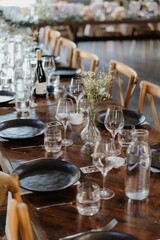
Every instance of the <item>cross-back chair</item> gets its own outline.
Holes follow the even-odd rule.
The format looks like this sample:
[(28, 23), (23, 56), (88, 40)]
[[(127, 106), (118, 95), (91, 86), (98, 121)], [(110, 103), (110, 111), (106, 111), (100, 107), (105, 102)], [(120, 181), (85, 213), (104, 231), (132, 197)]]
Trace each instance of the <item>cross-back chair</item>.
[(34, 240), (31, 224), (30, 218), (27, 205), (24, 203), (17, 203), (19, 202), (15, 199), (9, 196), (8, 199), (7, 210), (6, 225), (5, 229), (7, 240)]
[(51, 50), (52, 54), (55, 55), (56, 47), (58, 38), (62, 35), (61, 34), (59, 31), (52, 29), (50, 29), (49, 35)]
[(73, 57), (72, 66), (76, 68), (80, 67), (83, 71), (86, 70), (88, 69), (86, 68), (90, 68), (87, 70), (94, 72), (96, 72), (98, 68), (99, 64), (99, 57), (97, 55), (87, 51), (77, 48), (75, 49), (74, 49), (73, 53)]
[[(111, 60), (109, 64), (109, 71), (113, 78), (113, 81), (116, 81), (116, 86), (114, 85), (117, 89), (117, 85), (118, 87), (121, 105), (126, 108), (128, 108), (130, 101), (132, 95), (138, 82), (138, 75), (136, 71), (134, 69), (127, 65), (119, 61), (115, 60)], [(110, 87), (109, 92), (111, 96), (112, 94), (113, 83)]]
[(56, 55), (61, 57), (59, 58), (61, 58), (63, 63), (66, 65), (71, 67), (72, 66), (72, 62), (73, 50), (77, 47), (76, 43), (75, 43), (72, 41), (66, 38), (62, 37), (60, 37), (59, 39), (58, 37), (57, 44)]
[(18, 175), (14, 174), (10, 175), (5, 173), (1, 171), (0, 172), (0, 207), (3, 204), (7, 196), (8, 192), (11, 192), (12, 196), (12, 198), (16, 199), (19, 204), (22, 200), (21, 199), (19, 187), (19, 180)]
[(160, 131), (160, 124), (156, 108), (155, 100), (158, 99), (160, 100), (160, 86), (156, 84), (144, 80), (140, 82), (140, 93), (138, 107), (138, 112), (142, 114), (144, 113), (145, 101), (146, 97), (148, 97), (149, 103), (151, 108), (152, 114), (156, 129), (159, 131)]

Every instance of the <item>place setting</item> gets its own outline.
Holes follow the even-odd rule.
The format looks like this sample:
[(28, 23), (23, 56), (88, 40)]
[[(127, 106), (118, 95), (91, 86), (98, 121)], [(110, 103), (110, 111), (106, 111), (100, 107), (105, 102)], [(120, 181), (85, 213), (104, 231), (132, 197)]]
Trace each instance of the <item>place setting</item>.
[(26, 139), (35, 137), (40, 135), (44, 133), (46, 126), (46, 124), (40, 120), (36, 119), (14, 119), (6, 121), (0, 123), (0, 137), (13, 140), (22, 139)]
[(1, 90), (0, 93), (0, 106), (3, 106), (9, 103), (15, 99), (15, 95), (16, 93), (11, 91), (3, 90)]
[[(124, 121), (124, 126), (133, 125), (136, 127), (137, 127), (142, 124), (145, 120), (145, 116), (139, 113), (132, 110), (127, 109), (123, 109)], [(97, 123), (100, 127), (104, 128), (104, 121), (106, 113), (106, 110), (103, 110), (96, 112), (96, 118), (95, 118)]]

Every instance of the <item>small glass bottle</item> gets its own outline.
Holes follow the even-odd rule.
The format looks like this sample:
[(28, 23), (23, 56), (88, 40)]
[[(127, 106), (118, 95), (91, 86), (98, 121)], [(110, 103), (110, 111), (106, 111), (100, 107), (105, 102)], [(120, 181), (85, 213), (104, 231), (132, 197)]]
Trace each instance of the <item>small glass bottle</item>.
[(140, 129), (136, 129), (133, 133), (132, 137), (132, 141), (129, 146), (127, 150), (127, 163), (125, 181), (125, 193), (128, 198), (135, 200), (142, 200), (146, 198), (149, 194), (150, 176), (151, 155), (151, 151), (148, 142), (148, 137), (149, 133), (148, 130)]

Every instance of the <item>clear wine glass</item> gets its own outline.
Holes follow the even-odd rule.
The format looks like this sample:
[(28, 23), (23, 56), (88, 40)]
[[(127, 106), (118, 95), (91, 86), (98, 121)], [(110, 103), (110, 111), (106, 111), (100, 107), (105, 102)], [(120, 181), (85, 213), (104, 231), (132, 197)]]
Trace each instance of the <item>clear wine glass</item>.
[(94, 150), (92, 156), (93, 165), (100, 171), (103, 177), (103, 186), (101, 190), (101, 199), (111, 199), (115, 194), (112, 190), (105, 187), (106, 178), (108, 173), (114, 166), (114, 162), (112, 157), (114, 154), (115, 150), (115, 146), (113, 142), (113, 139), (109, 138), (110, 139), (102, 139), (101, 141), (97, 141), (95, 145)]
[(72, 100), (68, 98), (60, 98), (57, 105), (56, 113), (56, 117), (59, 122), (61, 122), (64, 128), (64, 139), (62, 141), (62, 145), (65, 146), (69, 146), (73, 144), (73, 141), (71, 139), (67, 139), (66, 136), (66, 132), (68, 124), (69, 126), (70, 120), (70, 119), (72, 115), (75, 111), (74, 110), (74, 105)]
[(43, 62), (43, 67), (46, 74), (48, 84), (50, 84), (50, 82), (52, 74), (56, 73), (55, 72), (56, 66), (55, 67), (55, 62), (53, 56), (45, 56)]
[(83, 95), (83, 82), (82, 77), (78, 76), (74, 77), (72, 77), (71, 80), (69, 87), (69, 93), (71, 96), (72, 97), (75, 99), (76, 103), (76, 111), (78, 114), (79, 108), (79, 102)]
[[(115, 139), (116, 135), (124, 126), (124, 119), (122, 107), (117, 105), (110, 105), (107, 110), (106, 113), (104, 121), (105, 128), (111, 133), (115, 146), (116, 146)], [(116, 150), (115, 155), (119, 155), (121, 152), (120, 148), (116, 148)]]

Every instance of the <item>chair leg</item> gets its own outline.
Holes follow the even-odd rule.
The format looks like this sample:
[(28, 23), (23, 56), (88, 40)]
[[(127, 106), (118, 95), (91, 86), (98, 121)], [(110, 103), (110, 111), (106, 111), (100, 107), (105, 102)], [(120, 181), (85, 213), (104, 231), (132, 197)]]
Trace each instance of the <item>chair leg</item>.
[(158, 40), (158, 55), (160, 58), (160, 40)]
[(131, 42), (130, 51), (129, 49), (129, 54), (132, 55), (135, 53), (136, 41), (137, 40), (132, 40)]
[(152, 40), (150, 40), (150, 54), (154, 54), (154, 41)]
[(111, 43), (114, 55), (116, 55), (116, 42), (115, 41), (111, 41)]
[(146, 41), (142, 41), (142, 58), (145, 59), (146, 57)]
[(106, 53), (107, 41), (103, 41), (102, 44), (102, 52), (103, 50), (102, 54), (104, 58), (106, 57)]
[(92, 46), (92, 50), (94, 53), (97, 47), (97, 43), (95, 42), (93, 42)]
[(120, 59), (124, 60), (123, 59), (124, 49), (124, 42), (122, 41), (120, 41)]

